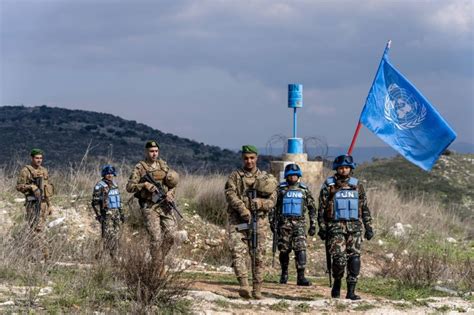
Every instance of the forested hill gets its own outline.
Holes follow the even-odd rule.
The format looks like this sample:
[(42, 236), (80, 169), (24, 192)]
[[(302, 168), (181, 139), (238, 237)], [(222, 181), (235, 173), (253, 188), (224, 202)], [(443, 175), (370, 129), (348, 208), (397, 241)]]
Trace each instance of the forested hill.
[(239, 155), (235, 152), (215, 146), (207, 145), (158, 130), (137, 122), (128, 120), (109, 114), (79, 110), (73, 110), (43, 106), (35, 107), (13, 106), (1, 106), (0, 111), (0, 165), (8, 164), (19, 160), (23, 161), (27, 158), (32, 147), (38, 147), (45, 151), (45, 165), (68, 165), (80, 162), (89, 146), (88, 160), (108, 161), (111, 157), (115, 161), (124, 161), (128, 163), (134, 163), (143, 157), (144, 143), (150, 139), (156, 139), (160, 144), (162, 155), (173, 167), (192, 172), (199, 171), (228, 171), (240, 165)]

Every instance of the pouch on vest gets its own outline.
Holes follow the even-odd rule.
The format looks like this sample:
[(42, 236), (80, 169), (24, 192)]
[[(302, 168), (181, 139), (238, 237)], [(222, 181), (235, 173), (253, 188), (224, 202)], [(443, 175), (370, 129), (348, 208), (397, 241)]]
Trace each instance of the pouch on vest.
[(334, 220), (358, 220), (359, 218), (358, 203), (359, 199), (358, 192), (355, 190), (344, 189), (337, 192), (334, 197)]
[(121, 204), (120, 195), (118, 188), (113, 188), (109, 190), (108, 195), (108, 205), (110, 209), (116, 209), (121, 208)]
[(48, 183), (44, 185), (44, 196), (45, 198), (49, 198), (53, 196), (54, 194), (54, 186), (52, 184)]
[(285, 216), (302, 216), (303, 214), (303, 192), (299, 190), (288, 190), (283, 197), (282, 202), (282, 215)]

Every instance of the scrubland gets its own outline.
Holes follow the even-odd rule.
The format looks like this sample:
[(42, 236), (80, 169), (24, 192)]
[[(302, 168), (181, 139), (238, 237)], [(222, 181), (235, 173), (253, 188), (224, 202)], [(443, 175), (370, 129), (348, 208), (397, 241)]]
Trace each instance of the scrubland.
[[(108, 313), (186, 313), (203, 311), (207, 309), (241, 312), (255, 311), (292, 312), (367, 310), (379, 307), (375, 301), (380, 299), (394, 301), (391, 309), (406, 310), (428, 307), (435, 297), (449, 296), (460, 300), (458, 306), (436, 304), (430, 310), (472, 311), (474, 244), (471, 225), (451, 207), (426, 194), (408, 196), (400, 192), (394, 184), (386, 181), (366, 181), (361, 177), (367, 191), (376, 237), (369, 242), (363, 241), (362, 272), (358, 287), (369, 302), (349, 305), (343, 301), (332, 301), (322, 309), (308, 301), (327, 300), (327, 285), (323, 243), (317, 238), (308, 238), (308, 273), (313, 282), (313, 290), (297, 291), (304, 299), (295, 304), (279, 297), (279, 290), (295, 290), (295, 286), (283, 288), (277, 285), (278, 267), (272, 268), (271, 237), (269, 230), (267, 239), (266, 270), (264, 296), (278, 299), (266, 304), (244, 304), (225, 295), (206, 304), (198, 299), (196, 291), (208, 289), (217, 294), (211, 287), (235, 286), (236, 282), (230, 270), (230, 251), (225, 237), (226, 205), (223, 190), (226, 176), (222, 174), (195, 175), (182, 173), (177, 194), (178, 204), (185, 218), (179, 221), (178, 241), (165, 263), (167, 271), (165, 275), (159, 274), (157, 267), (149, 264), (146, 235), (138, 211), (138, 205), (124, 189), (131, 166), (123, 163), (113, 164), (120, 170), (116, 179), (120, 186), (127, 219), (122, 232), (122, 245), (119, 261), (114, 261), (101, 252), (99, 227), (89, 206), (92, 188), (99, 178), (100, 166), (84, 162), (73, 167), (50, 170), (50, 177), (55, 186), (56, 194), (52, 200), (53, 210), (45, 236), (50, 250), (50, 257), (46, 261), (42, 259), (41, 251), (30, 246), (33, 237), (25, 226), (22, 195), (15, 191), (16, 175), (19, 169), (19, 163), (0, 169), (0, 222), (2, 229), (0, 236), (0, 305), (2, 312), (90, 313), (96, 311)], [(317, 200), (322, 177), (319, 182), (311, 183), (310, 187)]]

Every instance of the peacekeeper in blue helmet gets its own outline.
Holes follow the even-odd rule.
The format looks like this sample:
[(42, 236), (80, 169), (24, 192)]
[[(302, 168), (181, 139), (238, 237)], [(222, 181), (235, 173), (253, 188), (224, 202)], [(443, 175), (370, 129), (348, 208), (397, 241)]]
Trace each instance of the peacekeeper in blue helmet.
[(322, 186), (319, 197), (318, 222), (319, 227), (318, 236), (327, 242), (332, 262), (331, 268), (334, 281), (331, 293), (332, 298), (340, 298), (341, 280), (347, 267), (347, 290), (346, 299), (359, 300), (359, 296), (354, 293), (361, 265), (360, 259), (362, 238), (362, 224), (365, 231), (364, 235), (367, 240), (373, 239), (372, 218), (367, 203), (366, 194), (362, 185), (356, 178), (352, 177), (352, 173), (356, 166), (351, 155), (342, 155), (335, 158), (332, 166), (336, 173), (326, 179)]
[(92, 201), (92, 206), (96, 215), (96, 219), (100, 222), (103, 242), (103, 250), (108, 251), (111, 257), (116, 259), (119, 242), (119, 234), (121, 225), (125, 220), (124, 214), (122, 208), (120, 194), (117, 183), (112, 179), (117, 175), (116, 170), (112, 165), (104, 165), (101, 172), (102, 179), (94, 186)]
[(278, 188), (278, 197), (276, 206), (274, 212), (270, 218), (273, 232), (277, 233), (279, 256), (281, 271), (280, 284), (286, 284), (288, 280), (288, 270), (290, 254), (293, 250), (295, 254), (295, 262), (297, 273), (297, 285), (302, 286), (311, 286), (310, 281), (305, 278), (305, 271), (307, 258), (306, 251), (307, 244), (306, 237), (306, 214), (309, 214), (310, 227), (308, 232), (311, 236), (315, 236), (316, 208), (314, 198), (306, 185), (300, 181), (302, 174), (300, 167), (296, 164), (288, 164), (285, 168), (284, 176), (286, 180), (280, 184)]

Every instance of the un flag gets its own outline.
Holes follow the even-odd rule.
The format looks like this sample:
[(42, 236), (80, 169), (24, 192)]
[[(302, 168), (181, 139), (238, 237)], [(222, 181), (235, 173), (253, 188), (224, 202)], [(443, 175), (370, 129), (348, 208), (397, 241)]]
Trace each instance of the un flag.
[(456, 138), (456, 133), (422, 94), (395, 68), (391, 65), (388, 59), (388, 46), (387, 46), (360, 117), (360, 122), (408, 160), (429, 172), (441, 154)]

